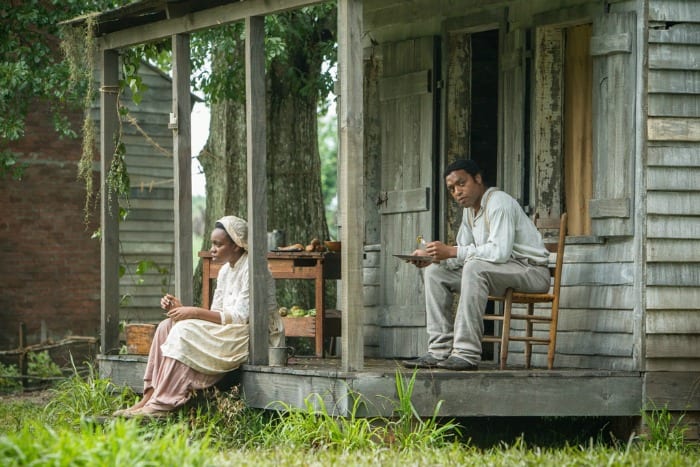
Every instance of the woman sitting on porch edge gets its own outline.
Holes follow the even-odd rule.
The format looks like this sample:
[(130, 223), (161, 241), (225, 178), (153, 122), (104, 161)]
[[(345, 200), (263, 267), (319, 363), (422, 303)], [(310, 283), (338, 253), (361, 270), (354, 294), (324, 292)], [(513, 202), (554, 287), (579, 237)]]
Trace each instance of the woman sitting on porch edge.
[[(132, 407), (115, 411), (114, 416), (135, 417), (139, 416), (158, 417), (165, 416), (188, 401), (195, 391), (213, 386), (228, 372), (234, 370), (247, 361), (249, 337), (249, 279), (247, 245), (247, 221), (234, 216), (227, 216), (218, 220), (211, 234), (211, 250), (213, 261), (224, 264), (219, 272), (211, 309), (193, 306), (184, 306), (178, 298), (167, 293), (161, 300), (161, 306), (166, 312), (167, 318), (158, 325), (150, 350), (144, 378), (144, 397)], [(267, 277), (267, 304), (269, 312), (269, 341), (271, 346), (284, 346), (284, 331), (282, 321), (277, 311), (274, 280), (268, 270)]]

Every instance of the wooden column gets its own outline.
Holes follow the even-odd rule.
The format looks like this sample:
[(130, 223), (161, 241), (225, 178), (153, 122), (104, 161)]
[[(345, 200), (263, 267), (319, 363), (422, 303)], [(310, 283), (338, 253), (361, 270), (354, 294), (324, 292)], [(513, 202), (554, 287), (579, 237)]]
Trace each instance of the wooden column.
[(268, 327), (267, 294), (267, 242), (266, 238), (267, 226), (266, 142), (265, 61), (264, 38), (264, 16), (246, 17), (246, 45), (245, 49), (246, 71), (246, 112), (247, 134), (247, 181), (248, 197), (247, 201), (249, 258), (250, 298), (250, 355), (249, 360), (251, 364), (266, 365), (268, 361)]
[(192, 304), (193, 300), (192, 228), (191, 153), (191, 104), (190, 81), (190, 46), (189, 35), (185, 34), (172, 35), (173, 74), (172, 95), (172, 112), (169, 126), (173, 129), (174, 206), (174, 260), (175, 294), (185, 304)]
[(100, 127), (101, 139), (100, 150), (101, 154), (100, 173), (101, 249), (101, 354), (118, 353), (119, 349), (119, 233), (118, 217), (119, 209), (116, 194), (110, 190), (107, 184), (107, 178), (115, 150), (115, 134), (118, 130), (118, 122), (117, 99), (119, 87), (118, 78), (119, 63), (118, 52), (114, 50), (102, 50), (101, 59), (101, 84)]
[(364, 195), (363, 120), (363, 51), (361, 42), (362, 26), (362, 0), (338, 0), (338, 58), (340, 89), (340, 112), (339, 116), (340, 132), (339, 164), (340, 168), (341, 230), (342, 251), (341, 272), (343, 283), (341, 296), (342, 328), (341, 332), (342, 358), (341, 366), (343, 371), (357, 371), (363, 369), (364, 348), (363, 327), (363, 315), (364, 311), (362, 273), (364, 233)]

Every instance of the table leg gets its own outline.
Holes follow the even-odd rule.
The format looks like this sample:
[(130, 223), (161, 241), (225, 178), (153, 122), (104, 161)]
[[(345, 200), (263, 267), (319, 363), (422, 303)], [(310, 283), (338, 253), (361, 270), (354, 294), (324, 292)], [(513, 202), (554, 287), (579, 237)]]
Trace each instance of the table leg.
[(315, 292), (315, 299), (316, 313), (315, 326), (316, 330), (315, 335), (315, 353), (317, 357), (324, 357), (324, 348), (323, 350), (324, 340), (323, 331), (324, 309), (325, 311), (324, 294), (323, 263), (318, 259), (316, 263)]

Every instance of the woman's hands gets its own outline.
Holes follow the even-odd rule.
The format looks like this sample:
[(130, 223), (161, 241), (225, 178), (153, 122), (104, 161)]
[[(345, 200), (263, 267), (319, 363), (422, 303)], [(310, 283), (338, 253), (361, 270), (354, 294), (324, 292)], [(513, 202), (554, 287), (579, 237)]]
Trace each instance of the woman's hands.
[(178, 298), (170, 294), (166, 294), (165, 296), (161, 298), (161, 308), (169, 312), (172, 308), (182, 307), (182, 304)]
[(161, 298), (161, 308), (165, 310), (168, 317), (174, 321), (179, 321), (187, 319), (193, 319), (198, 318), (197, 307), (183, 306), (180, 300), (176, 297), (170, 294), (167, 294)]

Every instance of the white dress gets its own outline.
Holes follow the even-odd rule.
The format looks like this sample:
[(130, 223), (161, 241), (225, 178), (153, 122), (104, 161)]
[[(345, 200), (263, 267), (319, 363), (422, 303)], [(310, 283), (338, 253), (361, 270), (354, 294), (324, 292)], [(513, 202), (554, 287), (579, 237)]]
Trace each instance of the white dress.
[[(229, 263), (222, 266), (217, 278), (217, 284), (211, 309), (222, 313), (222, 324), (196, 319), (183, 320), (174, 324), (161, 348), (163, 355), (179, 361), (199, 372), (211, 375), (224, 373), (234, 370), (247, 361), (249, 337), (249, 288), (248, 255), (244, 254), (232, 268)], [(269, 346), (284, 346), (284, 330), (281, 318), (278, 313), (275, 295), (275, 283), (268, 269), (266, 276), (267, 290), (267, 306), (269, 313)]]

